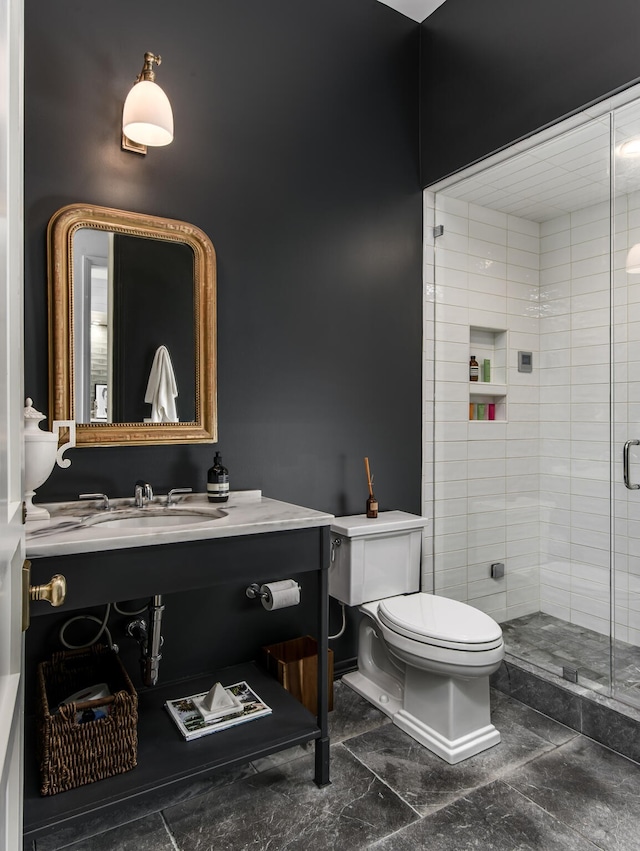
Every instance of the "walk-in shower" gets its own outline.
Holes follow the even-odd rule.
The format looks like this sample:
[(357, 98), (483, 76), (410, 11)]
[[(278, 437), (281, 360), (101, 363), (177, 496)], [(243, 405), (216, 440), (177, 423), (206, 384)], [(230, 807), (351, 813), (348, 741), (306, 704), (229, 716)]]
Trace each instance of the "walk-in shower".
[[(637, 89), (591, 109), (425, 192), (425, 421), (424, 513), (433, 519), (423, 578), (437, 593), (463, 600), (491, 614), (504, 628), (508, 654), (640, 707), (640, 488), (640, 331), (640, 271), (626, 270), (629, 251), (640, 242), (640, 99)], [(470, 356), (478, 362), (479, 381), (469, 381)]]

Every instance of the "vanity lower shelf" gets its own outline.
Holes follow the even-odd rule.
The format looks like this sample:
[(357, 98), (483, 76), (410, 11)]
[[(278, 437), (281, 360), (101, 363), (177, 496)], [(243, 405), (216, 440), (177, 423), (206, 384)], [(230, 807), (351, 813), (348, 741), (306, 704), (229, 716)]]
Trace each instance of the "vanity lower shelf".
[[(48, 797), (40, 797), (34, 718), (25, 719), (25, 764), (24, 831), (25, 843), (53, 831), (71, 830), (90, 818), (113, 816), (112, 827), (118, 823), (117, 809), (127, 800), (149, 798), (150, 810), (161, 792), (193, 778), (254, 760), (284, 749), (320, 738), (321, 733), (316, 718), (271, 677), (252, 662), (223, 669), (206, 676), (154, 688), (139, 694), (138, 765), (132, 771)], [(272, 714), (190, 742), (184, 740), (164, 707), (166, 700), (208, 690), (213, 682), (232, 683), (246, 681), (272, 709)]]

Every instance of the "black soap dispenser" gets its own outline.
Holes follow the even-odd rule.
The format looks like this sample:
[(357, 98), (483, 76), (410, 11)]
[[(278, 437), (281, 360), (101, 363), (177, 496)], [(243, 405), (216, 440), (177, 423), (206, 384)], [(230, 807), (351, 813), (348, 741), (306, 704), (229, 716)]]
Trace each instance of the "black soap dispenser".
[(207, 482), (207, 493), (209, 502), (217, 503), (226, 502), (229, 497), (229, 477), (227, 468), (223, 466), (222, 460), (220, 452), (216, 452), (213, 465), (208, 471)]

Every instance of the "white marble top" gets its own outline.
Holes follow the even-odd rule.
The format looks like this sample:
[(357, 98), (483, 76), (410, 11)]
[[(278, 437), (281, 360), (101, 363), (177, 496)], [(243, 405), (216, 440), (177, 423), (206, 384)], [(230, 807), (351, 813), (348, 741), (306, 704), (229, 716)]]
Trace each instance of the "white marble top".
[[(219, 504), (208, 503), (206, 494), (191, 494), (176, 498), (176, 504), (168, 509), (163, 506), (167, 498), (159, 497), (142, 509), (135, 509), (131, 499), (111, 500), (112, 509), (108, 512), (98, 508), (99, 501), (82, 501), (45, 504), (51, 516), (49, 520), (27, 522), (26, 527), (26, 556), (32, 558), (94, 552), (127, 548), (257, 534), (267, 532), (308, 528), (330, 525), (334, 518), (331, 514), (263, 497), (261, 491), (240, 491), (231, 493), (228, 502)], [(154, 516), (171, 517), (173, 524), (181, 513), (187, 516), (185, 525), (115, 528), (104, 520)], [(193, 514), (202, 515), (202, 522), (194, 518)], [(220, 510), (226, 513), (221, 517), (215, 517)]]

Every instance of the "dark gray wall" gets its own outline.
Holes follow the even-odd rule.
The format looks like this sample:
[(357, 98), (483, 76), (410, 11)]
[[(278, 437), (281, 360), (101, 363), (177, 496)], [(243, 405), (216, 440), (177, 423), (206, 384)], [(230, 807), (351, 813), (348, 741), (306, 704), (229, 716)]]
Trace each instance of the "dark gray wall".
[(520, 0), (448, 0), (421, 24), (421, 136), (422, 182), (424, 187), (566, 116), (640, 78), (640, 54), (637, 43), (640, 30), (640, 5), (634, 0), (538, 0), (531, 2)]
[[(363, 512), (367, 493), (362, 456), (370, 456), (381, 508), (420, 509), (421, 455), (421, 204), (418, 170), (418, 25), (374, 0), (272, 0), (157, 2), (151, 7), (122, 0), (100, 4), (63, 0), (52, 4), (26, 0), (26, 294), (26, 348), (25, 391), (41, 410), (47, 411), (47, 323), (45, 233), (48, 218), (62, 205), (80, 201), (186, 220), (202, 228), (212, 240), (218, 257), (218, 358), (219, 448), (230, 471), (232, 488), (262, 488), (266, 495), (337, 513)], [(69, 499), (86, 490), (129, 496), (138, 477), (150, 481), (159, 493), (175, 485), (204, 490), (214, 445), (80, 449), (68, 453), (73, 466), (55, 471), (39, 492), (39, 499)], [(121, 109), (147, 49), (163, 55), (157, 78), (174, 105), (175, 143), (142, 157), (120, 150)]]
[[(159, 494), (179, 485), (203, 491), (215, 447), (221, 450), (235, 489), (260, 488), (268, 496), (339, 514), (364, 512), (367, 493), (363, 457), (370, 456), (380, 508), (420, 512), (421, 466), (421, 201), (418, 160), (419, 26), (375, 0), (271, 0), (155, 2), (152, 7), (123, 0), (102, 3), (26, 0), (25, 293), (25, 390), (40, 410), (48, 411), (47, 301), (45, 234), (49, 216), (66, 203), (85, 202), (185, 220), (203, 228), (217, 249), (219, 445), (73, 449), (71, 468), (55, 470), (38, 495), (39, 500), (73, 499), (84, 490), (131, 496), (137, 478), (149, 480)], [(148, 49), (164, 57), (156, 78), (173, 103), (176, 131), (173, 145), (151, 150), (145, 158), (120, 150), (121, 106)], [(337, 662), (356, 653), (352, 629), (335, 647)], [(190, 619), (190, 604), (171, 600), (172, 616)]]

